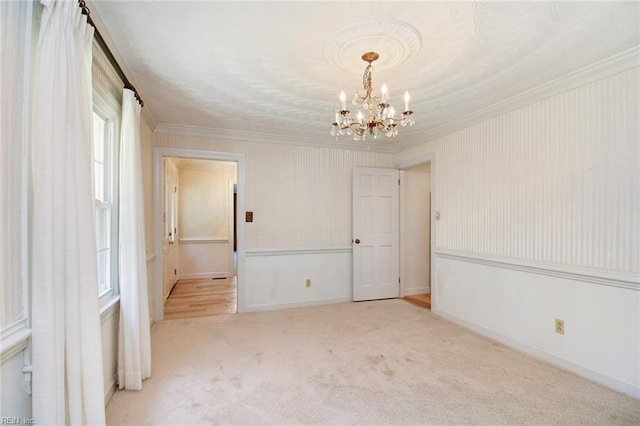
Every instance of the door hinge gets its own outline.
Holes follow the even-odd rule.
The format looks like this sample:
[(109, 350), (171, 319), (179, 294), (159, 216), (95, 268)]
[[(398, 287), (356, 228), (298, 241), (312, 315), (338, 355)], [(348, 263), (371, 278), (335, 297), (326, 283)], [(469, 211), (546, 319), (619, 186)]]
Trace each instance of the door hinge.
[(177, 269), (174, 269), (174, 275), (177, 275)]
[(400, 178), (398, 178), (398, 185), (400, 185)]
[(398, 284), (402, 283), (401, 282), (400, 277), (398, 277)]

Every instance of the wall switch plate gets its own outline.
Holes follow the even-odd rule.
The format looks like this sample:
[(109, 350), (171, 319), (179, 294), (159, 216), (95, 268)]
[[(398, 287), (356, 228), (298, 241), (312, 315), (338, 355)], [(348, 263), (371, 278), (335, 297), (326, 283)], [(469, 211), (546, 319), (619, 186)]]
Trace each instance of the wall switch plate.
[(564, 321), (560, 319), (555, 319), (555, 332), (559, 334), (563, 334), (564, 336)]
[(253, 222), (253, 212), (251, 211), (246, 211), (245, 214), (245, 222)]

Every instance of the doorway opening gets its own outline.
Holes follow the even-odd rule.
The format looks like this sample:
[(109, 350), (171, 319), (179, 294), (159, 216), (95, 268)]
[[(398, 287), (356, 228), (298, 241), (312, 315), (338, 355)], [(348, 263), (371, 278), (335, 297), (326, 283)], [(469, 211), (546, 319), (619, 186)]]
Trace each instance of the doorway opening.
[(402, 286), (402, 296), (406, 301), (431, 310), (432, 299), (431, 284), (431, 221), (432, 215), (431, 208), (431, 162), (421, 163), (401, 170), (401, 254)]
[(239, 296), (241, 292), (244, 255), (244, 224), (238, 221), (239, 211), (244, 205), (243, 188), (244, 156), (237, 154), (219, 153), (163, 148), (156, 148), (154, 156), (155, 217), (156, 285), (153, 292), (154, 320), (182, 318), (236, 313), (242, 310)]

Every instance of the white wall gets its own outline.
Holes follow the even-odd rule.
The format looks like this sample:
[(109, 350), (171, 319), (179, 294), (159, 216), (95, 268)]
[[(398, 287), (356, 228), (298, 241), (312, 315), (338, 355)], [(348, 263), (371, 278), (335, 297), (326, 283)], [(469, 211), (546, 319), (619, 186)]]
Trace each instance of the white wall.
[(101, 334), (103, 370), (103, 377), (105, 400), (105, 406), (117, 388), (117, 369), (118, 347), (119, 325), (119, 317), (120, 311), (118, 302), (101, 312)]
[(425, 294), (430, 294), (430, 246), (431, 242), (430, 229), (431, 224), (430, 205), (431, 177), (431, 163), (411, 167), (402, 171), (401, 180), (401, 242), (402, 246), (401, 253), (402, 284), (404, 295)]
[[(284, 306), (299, 306), (336, 301), (351, 301), (351, 184), (353, 167), (392, 167), (392, 155), (365, 151), (352, 151), (314, 146), (259, 142), (212, 136), (202, 132), (198, 135), (189, 134), (189, 130), (165, 132), (160, 128), (156, 133), (156, 144), (161, 147), (245, 154), (246, 161), (245, 182), (245, 211), (254, 211), (254, 223), (246, 223), (246, 276), (238, 278), (247, 287), (239, 292), (238, 307), (240, 311), (273, 309)], [(312, 279), (312, 286), (307, 288), (304, 281), (308, 278)], [(283, 263), (290, 265), (295, 262), (296, 267), (282, 268)], [(238, 211), (239, 218), (244, 218), (244, 211)]]
[[(624, 392), (640, 398), (640, 199), (639, 68), (635, 67), (589, 83), (450, 134), (396, 156), (398, 164), (430, 151), (434, 157), (434, 209), (442, 214), (435, 227), (433, 311)], [(554, 333), (555, 318), (565, 320), (565, 335)]]
[(31, 418), (30, 375), (23, 374), (23, 365), (30, 366), (30, 334), (28, 288), (28, 241), (27, 237), (28, 197), (27, 186), (28, 178), (29, 102), (30, 86), (29, 82), (34, 38), (33, 30), (34, 2), (0, 2), (0, 50), (2, 57), (0, 64), (0, 180), (2, 187), (0, 195), (0, 414), (2, 418)]
[[(249, 253), (247, 259), (247, 282), (249, 286), (247, 297), (248, 310), (255, 311), (333, 303), (352, 302), (352, 260), (351, 249), (331, 249), (253, 251)], [(311, 280), (311, 287), (306, 287), (306, 279)]]
[(212, 161), (205, 164), (188, 162), (179, 166), (179, 278), (218, 278), (234, 276), (233, 261), (233, 185), (237, 179), (236, 163), (231, 162), (218, 162)]

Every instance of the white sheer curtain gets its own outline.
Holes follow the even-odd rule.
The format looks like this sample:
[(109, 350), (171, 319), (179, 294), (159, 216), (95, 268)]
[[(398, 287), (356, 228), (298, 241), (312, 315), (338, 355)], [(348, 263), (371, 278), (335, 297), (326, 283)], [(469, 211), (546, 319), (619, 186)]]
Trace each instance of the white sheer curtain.
[(36, 424), (104, 424), (105, 417), (101, 335), (97, 288), (97, 280), (94, 197), (92, 188), (91, 155), (92, 91), (91, 72), (93, 28), (88, 25), (76, 1), (72, 0), (45, 1), (35, 59), (33, 123), (32, 128), (32, 184), (33, 196), (31, 281), (32, 285), (33, 345), (33, 413)]
[(118, 370), (119, 388), (138, 390), (142, 388), (142, 380), (151, 376), (150, 325), (149, 320), (146, 259), (143, 186), (140, 129), (140, 113), (141, 107), (131, 90), (124, 89), (122, 106), (120, 172), (119, 211), (119, 251), (120, 319), (118, 361)]

